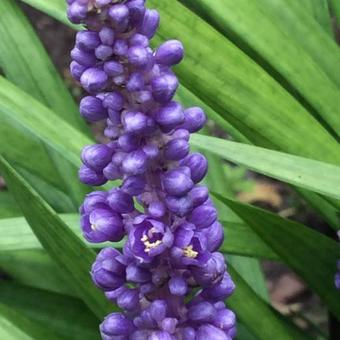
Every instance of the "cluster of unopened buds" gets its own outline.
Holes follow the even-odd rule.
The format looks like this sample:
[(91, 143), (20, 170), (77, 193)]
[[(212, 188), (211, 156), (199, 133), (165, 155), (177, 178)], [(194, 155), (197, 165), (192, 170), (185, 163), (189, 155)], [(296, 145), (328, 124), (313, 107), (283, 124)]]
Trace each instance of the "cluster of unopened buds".
[(90, 242), (116, 242), (127, 239), (121, 251), (108, 247), (100, 251), (92, 268), (91, 273), (94, 283), (105, 292), (106, 297), (123, 310), (107, 316), (100, 327), (102, 338), (106, 340), (122, 339), (131, 340), (182, 340), (232, 339), (236, 333), (234, 312), (226, 308), (224, 301), (234, 290), (234, 285), (227, 271), (224, 254), (217, 252), (223, 241), (223, 228), (217, 220), (217, 214), (206, 187), (198, 184), (206, 175), (208, 166), (206, 158), (201, 153), (190, 153), (189, 136), (203, 127), (206, 121), (205, 113), (198, 107), (185, 108), (172, 99), (178, 86), (178, 79), (170, 68), (183, 59), (183, 45), (177, 40), (167, 41), (154, 50), (149, 46), (150, 39), (154, 36), (159, 25), (158, 11), (145, 8), (145, 0), (68, 0), (68, 17), (72, 22), (84, 24), (86, 29), (77, 34), (75, 47), (72, 51), (71, 74), (89, 94), (80, 101), (80, 114), (89, 122), (106, 120), (105, 135), (109, 141), (105, 144), (97, 144), (84, 147), (82, 154), (83, 165), (79, 172), (80, 181), (91, 186), (100, 186), (111, 180), (121, 180), (121, 185), (109, 191), (96, 191), (88, 194), (81, 208), (81, 225), (84, 237)]

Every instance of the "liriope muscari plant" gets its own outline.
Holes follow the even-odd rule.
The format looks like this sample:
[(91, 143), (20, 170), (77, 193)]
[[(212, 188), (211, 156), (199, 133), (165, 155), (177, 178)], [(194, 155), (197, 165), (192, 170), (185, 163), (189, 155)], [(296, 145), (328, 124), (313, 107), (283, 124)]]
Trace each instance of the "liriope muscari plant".
[(111, 180), (122, 180), (120, 187), (105, 191), (96, 191), (88, 194), (81, 208), (81, 225), (84, 237), (90, 242), (98, 243), (107, 241), (116, 242), (126, 238), (122, 251), (109, 247), (100, 251), (92, 268), (91, 273), (94, 283), (105, 292), (105, 296), (123, 310), (108, 315), (100, 326), (102, 339), (213, 339), (217, 340), (231, 339), (236, 335), (235, 314), (225, 306), (224, 300), (234, 291), (234, 284), (226, 269), (225, 257), (217, 251), (223, 241), (223, 228), (217, 220), (217, 214), (206, 187), (198, 184), (207, 173), (208, 165), (206, 158), (201, 153), (190, 153), (189, 137), (204, 126), (207, 118), (200, 107), (183, 108), (173, 97), (178, 86), (178, 79), (170, 68), (181, 61), (184, 55), (182, 43), (176, 40), (166, 41), (154, 51), (148, 44), (156, 32), (160, 19), (157, 10), (145, 9), (145, 0), (68, 0), (68, 17), (74, 23), (84, 24), (86, 29), (77, 33), (75, 46), (72, 52), (71, 74), (89, 94), (80, 101), (80, 113), (89, 123), (106, 119), (105, 135), (108, 143), (85, 146), (81, 156), (83, 163), (79, 175), (81, 182), (91, 186), (100, 186)]

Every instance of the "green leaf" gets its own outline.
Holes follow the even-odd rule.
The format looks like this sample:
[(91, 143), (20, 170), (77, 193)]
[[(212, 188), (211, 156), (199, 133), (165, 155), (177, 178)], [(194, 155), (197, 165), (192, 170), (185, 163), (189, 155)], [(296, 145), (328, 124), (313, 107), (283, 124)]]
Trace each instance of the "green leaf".
[(273, 339), (277, 340), (306, 339), (310, 338), (297, 328), (285, 320), (276, 312), (264, 300), (260, 298), (231, 265), (229, 265), (228, 270), (231, 275), (236, 286), (236, 289), (232, 296), (227, 299), (228, 306), (237, 314), (238, 320), (242, 322), (258, 339)]
[[(85, 340), (100, 339), (99, 335), (98, 320), (81, 300), (67, 296), (62, 295), (31, 288), (9, 282), (0, 282), (0, 303), (9, 306), (17, 311), (24, 316), (47, 327), (51, 331), (58, 334), (58, 339), (64, 338), (75, 340)], [(50, 339), (48, 336), (44, 339)]]
[(328, 0), (304, 0), (308, 5), (306, 6), (309, 6), (309, 11), (312, 16), (332, 39), (334, 39), (334, 35), (331, 18), (329, 5), (328, 4)]
[[(228, 38), (247, 53), (271, 74), (278, 75), (277, 79), (293, 94), (298, 93), (316, 112), (316, 118), (323, 122), (327, 128), (334, 131), (340, 135), (340, 121), (339, 116), (340, 94), (339, 88), (331, 81), (317, 64), (293, 37), (278, 28), (275, 20), (264, 13), (263, 9), (256, 1), (240, 0), (236, 7), (233, 0), (186, 0), (182, 2), (197, 12)], [(320, 86), (318, 91), (314, 91), (316, 82)]]
[(340, 4), (338, 0), (330, 0), (330, 6), (333, 13), (336, 18), (336, 21), (339, 26), (340, 24)]
[(49, 339), (52, 340), (57, 340), (68, 339), (62, 336), (57, 336), (46, 327), (39, 323), (32, 321), (16, 311), (12, 308), (2, 304), (0, 304), (0, 338), (8, 340), (34, 340), (32, 339), (41, 340)]
[(314, 160), (291, 155), (276, 151), (229, 141), (213, 137), (205, 136), (196, 134), (191, 137), (192, 144), (235, 163), (243, 165), (252, 170), (297, 186), (305, 188), (334, 198), (340, 199), (340, 193), (338, 189), (340, 186), (340, 167), (330, 164)]
[(12, 217), (21, 215), (21, 211), (20, 210), (17, 206), (13, 198), (8, 191), (0, 191), (0, 219)]
[[(89, 191), (89, 188), (79, 183), (77, 172), (80, 162), (79, 156), (81, 148), (87, 144), (92, 144), (91, 140), (61, 119), (45, 106), (0, 76), (0, 117), (2, 124), (0, 124), (0, 141), (1, 143), (0, 152), (17, 165), (40, 177), (50, 184), (68, 192), (73, 201), (78, 206), (82, 201), (85, 193)], [(55, 176), (58, 169), (63, 176)], [(67, 181), (67, 185), (62, 185), (63, 181)]]
[(42, 44), (22, 11), (15, 1), (11, 0), (1, 0), (0, 7), (1, 16), (0, 25), (0, 34), (2, 38), (0, 48), (0, 66), (4, 72), (7, 78), (23, 90), (50, 108), (67, 122), (83, 132), (88, 132), (86, 125), (80, 117), (78, 109), (72, 97), (51, 61)]
[(24, 180), (2, 156), (0, 156), (0, 169), (10, 190), (35, 234), (39, 240), (51, 257), (58, 265), (68, 278), (73, 287), (78, 291), (79, 295), (82, 299), (97, 316), (101, 318), (109, 311), (108, 303), (104, 297), (94, 286), (90, 278), (88, 273), (95, 258), (95, 252), (84, 245), (58, 216), (55, 212)]
[(334, 275), (336, 268), (336, 262), (340, 257), (340, 248), (337, 242), (296, 222), (284, 219), (276, 215), (257, 208), (234, 201), (216, 194), (217, 198), (223, 202), (236, 213), (279, 255), (281, 259), (303, 278), (308, 285), (320, 296), (327, 305), (330, 311), (336, 316), (340, 317), (340, 305), (338, 302), (339, 293), (334, 284)]

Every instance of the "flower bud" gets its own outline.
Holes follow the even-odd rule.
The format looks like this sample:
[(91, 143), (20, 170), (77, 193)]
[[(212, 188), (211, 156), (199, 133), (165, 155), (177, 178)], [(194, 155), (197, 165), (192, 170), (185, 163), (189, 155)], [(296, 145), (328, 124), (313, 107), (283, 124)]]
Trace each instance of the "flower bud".
[(130, 264), (126, 269), (126, 280), (135, 283), (144, 283), (150, 281), (151, 277), (151, 275), (149, 271), (134, 264)]
[(75, 61), (72, 61), (70, 65), (70, 70), (72, 77), (78, 81), (80, 80), (81, 76), (87, 68), (86, 66), (82, 65)]
[(92, 52), (83, 50), (77, 47), (76, 47), (72, 49), (71, 54), (71, 58), (78, 63), (82, 65), (87, 67), (91, 67), (95, 65), (97, 62), (97, 60), (95, 54)]
[(134, 196), (140, 195), (143, 191), (145, 186), (145, 180), (143, 176), (138, 175), (134, 176), (130, 176), (124, 179), (122, 186), (122, 190), (131, 195)]
[(95, 54), (98, 59), (104, 61), (108, 59), (113, 55), (113, 48), (109, 46), (105, 45), (99, 45), (95, 50)]
[(133, 289), (125, 288), (119, 295), (117, 298), (117, 305), (121, 308), (127, 310), (132, 310), (138, 308), (139, 300), (139, 294), (137, 289)]
[(208, 198), (209, 196), (209, 191), (207, 187), (203, 186), (196, 186), (190, 191), (189, 196), (191, 197), (193, 204), (194, 207), (196, 207), (203, 204)]
[(106, 86), (108, 81), (108, 77), (105, 72), (97, 68), (88, 68), (82, 75), (80, 81), (85, 90), (86, 90), (90, 93), (96, 93), (102, 91)]
[(191, 170), (191, 177), (195, 184), (196, 183), (200, 182), (205, 176), (208, 170), (208, 164), (207, 160), (202, 154), (198, 153), (192, 153), (183, 160), (181, 161), (180, 165), (189, 167)]
[(130, 46), (134, 46), (138, 45), (144, 47), (148, 47), (149, 45), (149, 39), (145, 36), (141, 34), (137, 33), (133, 35), (132, 36), (129, 41), (130, 45)]
[(122, 314), (120, 313), (113, 313), (108, 315), (100, 326), (100, 329), (102, 336), (103, 339), (111, 339), (119, 336), (123, 336), (127, 338), (129, 335), (134, 329), (133, 323)]
[(202, 129), (206, 122), (206, 116), (204, 112), (201, 108), (197, 107), (191, 107), (193, 108), (186, 109), (184, 112), (184, 121), (181, 127), (188, 130), (190, 133), (194, 133), (200, 131), (198, 130)]
[(217, 283), (210, 287), (204, 289), (202, 293), (202, 296), (209, 299), (217, 300), (221, 300), (226, 298), (231, 295), (235, 288), (235, 286), (229, 274), (225, 273), (222, 279), (219, 283)]
[(166, 211), (166, 207), (165, 206), (162, 202), (156, 201), (155, 202), (151, 202), (149, 206), (148, 207), (148, 213), (151, 217), (156, 218), (161, 218), (165, 215)]
[(203, 205), (200, 206), (196, 207), (188, 218), (188, 221), (193, 224), (199, 229), (203, 229), (208, 227), (217, 220), (217, 212), (215, 208), (211, 206)]
[(130, 47), (127, 53), (127, 57), (130, 64), (134, 66), (139, 68), (144, 67), (146, 66), (149, 60), (148, 52), (147, 51), (144, 47), (138, 46), (134, 46)]
[(142, 113), (140, 112), (127, 112), (124, 117), (123, 122), (125, 129), (126, 133), (132, 133), (139, 134), (144, 132), (147, 128), (148, 121), (148, 117)]
[(86, 195), (83, 205), (84, 212), (87, 214), (91, 213), (93, 210), (98, 209), (107, 209), (108, 207), (106, 202), (107, 194), (106, 192), (102, 191), (95, 191)]
[(186, 280), (182, 277), (180, 276), (176, 276), (178, 277), (173, 277), (169, 280), (168, 284), (171, 295), (182, 296), (186, 295), (188, 289)]
[(83, 148), (81, 157), (84, 164), (95, 171), (99, 172), (103, 170), (103, 169), (111, 160), (112, 155), (113, 151), (107, 145), (103, 144), (93, 144), (95, 145), (90, 145)]
[(113, 47), (114, 53), (115, 54), (122, 57), (126, 55), (128, 50), (128, 46), (126, 40), (121, 39), (117, 39), (115, 42)]
[(103, 175), (102, 173), (98, 173), (84, 165), (83, 164), (80, 168), (78, 173), (80, 181), (85, 184), (92, 186), (99, 186), (104, 184), (108, 181), (107, 180)]
[(81, 50), (85, 50), (89, 51), (93, 50), (99, 46), (100, 42), (100, 40), (98, 36), (98, 33), (94, 31), (89, 31), (84, 30), (86, 31), (81, 31), (77, 33), (76, 38), (76, 44)]
[(103, 27), (99, 32), (99, 37), (101, 41), (101, 43), (108, 46), (112, 46), (114, 44), (115, 34), (113, 29), (108, 27)]
[(93, 122), (100, 120), (101, 120), (107, 117), (107, 110), (103, 107), (102, 102), (101, 100), (95, 97), (91, 96), (86, 96), (81, 100), (80, 105), (80, 112), (83, 117), (88, 121)]
[(159, 46), (155, 54), (155, 59), (158, 64), (161, 64), (167, 66), (171, 66), (179, 63), (183, 58), (184, 53), (184, 49), (182, 44), (180, 41), (176, 40), (169, 40)]
[(118, 92), (116, 91), (112, 91), (114, 92), (108, 92), (103, 95), (103, 106), (108, 109), (110, 109), (116, 111), (120, 111), (123, 107), (124, 103), (124, 99), (122, 95)]
[(187, 215), (192, 210), (193, 206), (190, 196), (177, 197), (171, 196), (167, 196), (165, 200), (166, 205), (169, 210), (170, 211), (180, 217), (183, 217)]
[(208, 324), (204, 325), (203, 325), (198, 328), (196, 336), (196, 340), (205, 340), (209, 339), (220, 340), (229, 340), (230, 338), (231, 337), (227, 336), (225, 332), (218, 328), (212, 325)]
[(132, 197), (128, 194), (122, 190), (118, 189), (115, 188), (110, 191), (107, 198), (108, 205), (111, 207), (113, 211), (123, 214), (124, 213), (129, 213), (133, 211), (134, 209), (134, 203)]
[(176, 196), (184, 196), (187, 192), (191, 190), (194, 184), (193, 183), (189, 176), (188, 176), (180, 170), (178, 169), (174, 169), (167, 172), (166, 172), (162, 179), (162, 183), (165, 190), (169, 195)]
[(194, 305), (189, 308), (188, 313), (188, 318), (193, 321), (200, 322), (208, 322), (214, 318), (215, 312), (216, 312), (214, 306), (210, 303), (205, 301)]
[(121, 32), (125, 30), (127, 28), (129, 19), (129, 11), (128, 7), (122, 4), (117, 4), (112, 6), (111, 6), (108, 12), (113, 24), (115, 25), (115, 29)]
[(142, 90), (145, 84), (144, 79), (144, 77), (142, 73), (135, 72), (131, 74), (129, 79), (126, 85), (127, 90), (130, 92), (132, 92)]
[(122, 169), (126, 174), (131, 175), (138, 175), (142, 174), (146, 171), (147, 167), (147, 159), (146, 155), (143, 151), (137, 150), (138, 151), (129, 152), (131, 153), (127, 154), (122, 163)]
[(231, 329), (235, 326), (236, 322), (236, 318), (235, 313), (228, 309), (225, 308), (217, 312), (213, 320), (212, 319), (212, 324), (221, 329), (225, 331), (227, 331)]
[(189, 142), (184, 139), (174, 139), (169, 142), (166, 145), (164, 149), (164, 157), (169, 160), (180, 160), (184, 158), (188, 155), (190, 148)]
[(172, 99), (178, 87), (178, 81), (176, 76), (172, 74), (168, 73), (170, 74), (165, 74), (160, 76), (153, 79), (151, 84), (153, 96), (156, 101), (161, 103), (165, 103)]
[(104, 63), (104, 70), (109, 76), (114, 77), (120, 75), (124, 72), (123, 66), (119, 63), (115, 61), (111, 60)]
[(79, 24), (86, 18), (87, 12), (87, 4), (81, 4), (76, 1), (75, 2), (71, 4), (68, 8), (67, 13), (67, 15), (70, 21), (75, 24)]
[(209, 227), (204, 229), (203, 231), (208, 237), (207, 242), (208, 240), (208, 250), (212, 252), (215, 251), (220, 248), (224, 240), (224, 233), (222, 225), (217, 221), (216, 221)]
[(159, 25), (160, 20), (158, 11), (151, 9), (147, 9), (145, 12), (144, 18), (141, 26), (138, 32), (144, 35), (150, 39), (153, 37), (157, 30)]
[(121, 174), (122, 175), (118, 167), (111, 162), (103, 169), (103, 173), (105, 177), (109, 180), (115, 180), (121, 178)]
[(182, 123), (184, 116), (182, 106), (178, 103), (174, 101), (171, 102), (163, 106), (156, 114), (156, 121), (161, 127), (167, 129), (165, 130), (170, 130), (174, 128), (178, 125)]

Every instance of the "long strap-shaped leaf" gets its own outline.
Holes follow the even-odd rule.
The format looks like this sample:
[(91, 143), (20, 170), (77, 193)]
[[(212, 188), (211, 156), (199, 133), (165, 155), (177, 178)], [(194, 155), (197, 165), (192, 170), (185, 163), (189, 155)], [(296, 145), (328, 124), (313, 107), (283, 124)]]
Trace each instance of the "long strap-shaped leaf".
[(276, 215), (257, 208), (234, 201), (216, 194), (216, 197), (223, 202), (236, 213), (269, 245), (274, 249), (283, 261), (284, 261), (305, 280), (308, 285), (321, 297), (335, 316), (340, 317), (339, 293), (334, 284), (334, 273), (336, 269), (336, 262), (340, 257), (340, 248), (339, 244), (331, 239), (300, 224), (289, 220), (284, 219)]
[(340, 167), (330, 164), (287, 154), (254, 146), (229, 141), (213, 137), (201, 135), (194, 135), (191, 140), (193, 144), (203, 149), (216, 154), (223, 158), (236, 163), (241, 164), (253, 170), (268, 176), (279, 179), (285, 182), (311, 190), (335, 198), (340, 199), (340, 194), (339, 190), (340, 184)]
[[(65, 337), (71, 340), (92, 340), (100, 338), (98, 327), (98, 320), (95, 315), (91, 312), (83, 302), (78, 299), (67, 296), (25, 286), (16, 284), (12, 282), (0, 282), (0, 303), (14, 309), (24, 316), (36, 322), (40, 322), (51, 331), (56, 333), (60, 338)], [(50, 340), (47, 336), (44, 340)]]
[[(293, 93), (298, 92), (317, 112), (317, 117), (326, 122), (326, 126), (340, 135), (340, 117), (339, 113), (340, 99), (340, 89), (330, 80), (319, 66), (295, 39), (293, 35), (288, 35), (277, 26), (275, 19), (265, 14), (256, 1), (239, 0), (236, 7), (233, 0), (186, 0), (182, 2), (196, 11), (224, 34), (242, 48), (246, 46), (246, 51), (253, 58), (259, 61), (261, 65), (271, 73), (278, 73), (284, 80), (283, 85), (289, 84)], [(315, 84), (318, 84), (318, 91), (315, 91)], [(338, 55), (340, 56), (340, 49)]]
[(67, 276), (81, 298), (98, 317), (102, 318), (109, 310), (108, 304), (103, 295), (94, 286), (88, 274), (96, 254), (82, 243), (58, 216), (55, 212), (28, 184), (0, 154), (0, 169), (10, 190), (35, 234), (52, 259), (58, 264), (60, 268)]
[(249, 330), (260, 339), (266, 340), (269, 339), (281, 340), (285, 339), (289, 340), (294, 339), (309, 339), (309, 337), (291, 324), (285, 321), (283, 317), (276, 312), (262, 299), (254, 293), (253, 289), (250, 287), (233, 267), (229, 265), (228, 269), (237, 287), (234, 293), (227, 301), (228, 305), (234, 310), (235, 310), (240, 321), (246, 325)]
[(15, 0), (1, 0), (0, 5), (0, 34), (1, 38), (0, 51), (0, 65), (7, 78), (28, 93), (49, 107), (67, 122), (84, 132), (88, 132), (88, 128), (80, 117), (77, 107), (72, 97), (51, 61), (42, 44), (25, 16)]
[(54, 340), (66, 340), (70, 338), (59, 335), (56, 335), (47, 327), (38, 322), (29, 319), (22, 315), (22, 314), (7, 306), (0, 303), (0, 338), (8, 340), (47, 340), (45, 339)]

